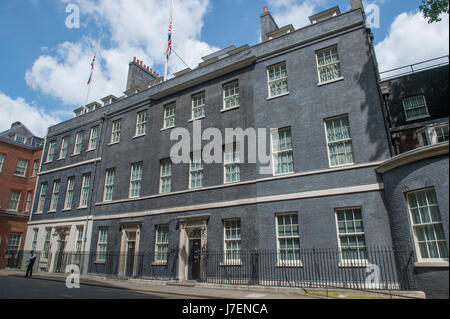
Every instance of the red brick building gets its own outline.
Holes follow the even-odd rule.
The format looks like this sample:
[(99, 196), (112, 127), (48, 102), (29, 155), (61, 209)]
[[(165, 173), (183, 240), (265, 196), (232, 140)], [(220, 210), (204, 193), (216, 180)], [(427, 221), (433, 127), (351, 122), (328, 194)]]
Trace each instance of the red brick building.
[(43, 145), (43, 139), (36, 137), (20, 122), (17, 122), (12, 125), (10, 130), (0, 133), (0, 268), (7, 267), (8, 263), (17, 251), (23, 250), (26, 235), (27, 225), (32, 207), (36, 179), (39, 168)]

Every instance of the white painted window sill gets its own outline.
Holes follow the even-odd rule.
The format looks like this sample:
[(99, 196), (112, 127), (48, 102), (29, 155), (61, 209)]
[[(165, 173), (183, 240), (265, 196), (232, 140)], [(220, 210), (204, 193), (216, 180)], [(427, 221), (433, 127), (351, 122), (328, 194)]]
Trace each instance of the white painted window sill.
[(267, 98), (268, 101), (279, 98), (286, 96), (290, 94), (290, 92), (287, 92), (276, 96), (270, 97)]
[(78, 207), (77, 210), (84, 210), (88, 208), (88, 206), (84, 206), (86, 207)]
[(137, 139), (145, 136), (147, 135), (146, 134), (135, 136), (134, 135), (133, 139)]
[(199, 120), (205, 119), (205, 116), (201, 117), (195, 119), (192, 119), (188, 120), (189, 123)]
[(77, 153), (79, 154), (72, 154), (71, 157), (75, 157), (80, 155), (82, 153)]
[(339, 82), (344, 80), (344, 77), (340, 77), (340, 78), (335, 79), (325, 82), (319, 82), (318, 85), (319, 87), (334, 83)]
[(26, 175), (20, 175), (14, 174), (15, 177), (26, 178)]
[(57, 161), (61, 161), (66, 159), (66, 157), (62, 157), (64, 158), (58, 158)]
[(106, 261), (95, 261), (94, 264), (96, 264), (105, 265), (106, 263)]
[(109, 143), (108, 146), (112, 146), (115, 145), (120, 144), (120, 140), (119, 142)]
[(368, 260), (356, 260), (354, 261), (342, 261), (340, 262), (338, 267), (341, 268), (366, 268), (372, 265), (371, 264)]
[(415, 264), (415, 268), (449, 268), (449, 262), (447, 261), (422, 261), (420, 262), (416, 262)]
[(175, 128), (177, 126), (171, 126), (173, 127), (163, 128), (159, 131), (165, 131), (170, 130)]
[(87, 150), (86, 153), (92, 152), (96, 150), (97, 149), (89, 149), (91, 150)]
[(48, 214), (55, 214), (57, 212), (55, 211), (48, 211)]
[(168, 263), (162, 262), (155, 262), (150, 265), (152, 266), (168, 266)]
[(224, 113), (230, 111), (235, 110), (240, 108), (240, 105), (232, 107), (231, 107), (227, 109), (223, 109), (219, 112)]
[(330, 165), (330, 169), (341, 168), (349, 167), (357, 165), (354, 163), (349, 163), (351, 164), (338, 165), (334, 166)]
[(294, 261), (296, 262), (278, 262), (276, 267), (279, 268), (303, 268), (303, 263), (299, 261)]
[(68, 207), (67, 209), (63, 209), (62, 212), (67, 212), (73, 210), (71, 208), (69, 209)]
[(290, 173), (277, 174), (273, 174), (274, 177), (280, 177), (287, 176), (295, 174), (295, 172), (288, 172)]
[(230, 262), (228, 263), (222, 263), (221, 262), (220, 267), (242, 267), (242, 263), (240, 262)]

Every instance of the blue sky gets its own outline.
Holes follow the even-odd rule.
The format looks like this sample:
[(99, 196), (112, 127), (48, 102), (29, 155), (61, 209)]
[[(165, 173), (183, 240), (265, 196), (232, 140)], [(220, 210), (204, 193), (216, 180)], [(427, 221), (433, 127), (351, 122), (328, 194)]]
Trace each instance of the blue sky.
[[(167, 34), (168, 0), (1, 0), (0, 5), (0, 38), (2, 42), (0, 53), (0, 114), (0, 131), (7, 130), (12, 122), (20, 120), (38, 135), (45, 135), (47, 126), (70, 118), (72, 110), (82, 105), (86, 96), (90, 66), (98, 36), (103, 36), (90, 102), (113, 93), (120, 96), (125, 89), (126, 73), (129, 62), (135, 55), (162, 74), (165, 45)], [(342, 12), (348, 10), (351, 0), (175, 0), (174, 25), (174, 48), (191, 67), (195, 67), (203, 56), (230, 45), (258, 44), (260, 28), (259, 17), (267, 5), (280, 26), (291, 23), (297, 28), (306, 25), (308, 16), (338, 4)], [(381, 69), (390, 68), (448, 54), (448, 15), (438, 24), (428, 25), (417, 12), (421, 0), (368, 0), (364, 4), (377, 4), (380, 9), (380, 28), (373, 29)], [(71, 3), (79, 5), (81, 26), (77, 29), (68, 29), (65, 24), (67, 16), (66, 7)], [(185, 66), (172, 54), (170, 72), (180, 71)]]

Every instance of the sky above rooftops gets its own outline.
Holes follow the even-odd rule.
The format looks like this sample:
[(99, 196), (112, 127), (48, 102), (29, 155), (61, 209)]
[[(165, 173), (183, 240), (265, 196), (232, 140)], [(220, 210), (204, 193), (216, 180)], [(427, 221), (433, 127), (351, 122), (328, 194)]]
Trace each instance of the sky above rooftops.
[[(85, 103), (88, 88), (87, 83), (90, 73), (90, 67), (98, 39), (102, 36), (89, 103), (111, 94), (122, 96), (125, 89), (128, 64), (135, 56), (158, 73), (163, 75), (169, 12), (168, 0), (1, 0), (0, 5), (0, 38), (3, 46), (0, 52), (0, 131), (8, 130), (13, 122), (22, 121), (35, 135), (44, 136), (48, 126), (73, 117), (73, 110)], [(308, 17), (336, 5), (344, 12), (350, 9), (350, 0), (174, 0), (173, 35), (173, 49), (191, 68), (195, 68), (204, 56), (229, 46), (254, 45), (260, 42), (260, 15), (266, 5), (280, 27), (291, 23), (297, 29), (309, 24)], [(449, 54), (449, 15), (442, 16), (444, 21), (429, 25), (419, 11), (420, 0), (366, 0), (365, 7), (372, 9), (376, 5), (380, 11), (380, 25), (372, 29), (375, 37), (376, 51), (381, 71)], [(68, 28), (65, 21), (74, 11), (66, 12), (67, 6), (75, 4), (80, 10), (80, 28)], [(173, 53), (168, 70), (172, 74), (185, 68), (184, 63)]]

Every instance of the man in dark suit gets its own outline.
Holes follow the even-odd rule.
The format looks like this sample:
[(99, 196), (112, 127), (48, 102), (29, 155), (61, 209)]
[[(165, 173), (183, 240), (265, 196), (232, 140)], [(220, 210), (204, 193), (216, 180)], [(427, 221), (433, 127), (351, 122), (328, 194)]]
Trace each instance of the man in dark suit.
[(29, 262), (25, 278), (32, 277), (33, 268), (37, 257), (34, 251), (33, 252), (32, 250), (31, 255), (29, 259)]

